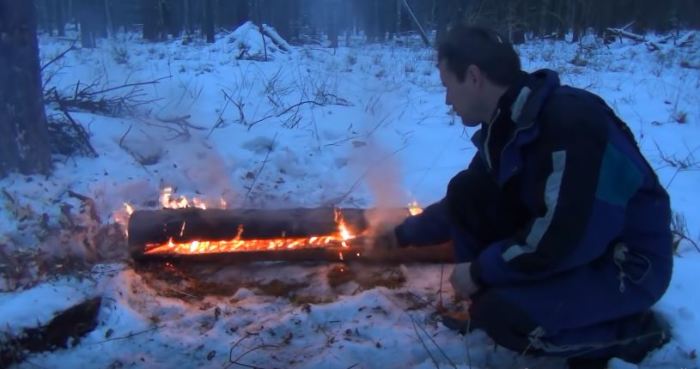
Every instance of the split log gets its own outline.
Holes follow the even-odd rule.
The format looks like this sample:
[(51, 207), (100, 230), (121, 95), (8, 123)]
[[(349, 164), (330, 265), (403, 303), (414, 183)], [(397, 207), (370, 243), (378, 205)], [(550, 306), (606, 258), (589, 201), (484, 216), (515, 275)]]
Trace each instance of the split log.
[(181, 254), (152, 254), (142, 255), (138, 257), (140, 263), (158, 262), (211, 264), (226, 265), (242, 264), (256, 262), (273, 262), (277, 261), (288, 262), (339, 262), (375, 264), (443, 263), (455, 262), (453, 248), (451, 243), (422, 247), (412, 247), (396, 249), (383, 249), (379, 247), (359, 245), (355, 242), (346, 248), (332, 247), (320, 248), (254, 251), (220, 253), (194, 254), (185, 255)]
[[(210, 209), (184, 208), (180, 209), (145, 210), (135, 211), (130, 217), (128, 226), (129, 246), (132, 253), (142, 253), (146, 244), (165, 244), (171, 239), (177, 243), (198, 240), (230, 240), (239, 236), (243, 240), (262, 239), (274, 239), (283, 237), (296, 238), (328, 235), (337, 232), (338, 227), (335, 221), (335, 208), (263, 209)], [(360, 233), (368, 227), (363, 209), (340, 209), (346, 224), (353, 232)], [(242, 234), (238, 233), (242, 227)]]
[(261, 209), (209, 209), (185, 208), (180, 209), (144, 210), (134, 212), (129, 219), (128, 232), (129, 251), (134, 259), (143, 262), (148, 260), (161, 261), (182, 261), (202, 263), (212, 262), (226, 264), (272, 261), (300, 262), (304, 261), (335, 262), (339, 261), (377, 263), (444, 262), (453, 261), (452, 248), (444, 245), (433, 247), (384, 250), (382, 245), (375, 245), (375, 240), (365, 234), (370, 226), (367, 219), (391, 219), (395, 223), (409, 215), (408, 209), (340, 209), (345, 225), (356, 237), (346, 242), (344, 247), (339, 243), (324, 245), (308, 245), (288, 249), (282, 248), (267, 250), (242, 250), (237, 251), (182, 254), (164, 252), (146, 253), (151, 246), (167, 244), (171, 240), (175, 243), (188, 243), (194, 241), (214, 241), (238, 239), (245, 240), (266, 240), (284, 238), (304, 238), (337, 234), (338, 228), (335, 218), (336, 210), (331, 208)]
[(34, 328), (26, 329), (16, 336), (12, 336), (8, 334), (0, 339), (0, 368), (8, 367), (13, 364), (22, 362), (29, 353), (36, 353), (55, 350), (61, 348), (67, 348), (69, 344), (76, 345), (83, 336), (95, 329), (101, 301), (99, 296), (76, 305), (56, 315), (47, 325)]

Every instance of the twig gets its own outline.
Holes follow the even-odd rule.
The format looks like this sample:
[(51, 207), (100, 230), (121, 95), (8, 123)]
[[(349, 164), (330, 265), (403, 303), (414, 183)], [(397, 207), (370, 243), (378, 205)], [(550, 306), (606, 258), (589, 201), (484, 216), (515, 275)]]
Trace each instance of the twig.
[(165, 326), (163, 325), (159, 325), (161, 326), (157, 326), (144, 330), (129, 334), (125, 336), (119, 337), (111, 338), (101, 341), (93, 343), (91, 344), (93, 345), (100, 344), (112, 341), (121, 340), (131, 338), (135, 336), (154, 331), (163, 327)]
[(64, 114), (71, 124), (72, 126), (82, 139), (84, 143), (88, 148), (93, 157), (98, 157), (99, 155), (91, 144), (87, 133), (82, 126), (77, 123), (72, 117), (68, 111), (60, 102), (61, 101), (57, 99), (59, 102), (59, 110)]
[(68, 195), (79, 200), (89, 207), (89, 212), (91, 219), (95, 221), (99, 224), (102, 223), (97, 211), (94, 199), (84, 195), (75, 192), (69, 189)]
[(225, 368), (229, 368), (233, 365), (236, 365), (253, 369), (263, 369), (265, 368), (253, 365), (241, 363), (237, 362), (242, 359), (242, 358), (250, 353), (260, 349), (271, 348), (276, 348), (279, 346), (272, 345), (268, 345), (264, 344), (256, 346), (250, 349), (239, 355), (236, 359), (232, 359), (234, 349), (243, 341), (248, 338), (255, 335), (255, 334), (246, 333), (246, 335), (237, 340), (231, 348), (229, 354), (229, 364)]
[(40, 72), (42, 72), (49, 66), (62, 58), (69, 52), (76, 49), (75, 46), (78, 40), (74, 40), (70, 47), (55, 57), (45, 64), (40, 68)]
[(244, 203), (245, 205), (248, 201), (250, 194), (255, 186), (256, 183), (261, 173), (265, 166), (268, 161), (269, 156), (273, 149), (276, 141), (277, 136), (276, 132), (272, 142), (269, 147), (265, 157), (262, 164), (257, 173), (253, 181), (253, 182), (249, 188), (244, 199)]
[(259, 32), (260, 32), (263, 43), (264, 55), (264, 61), (268, 61), (268, 57), (267, 48), (264, 30), (263, 29), (262, 24), (260, 24), (259, 27)]
[(222, 117), (226, 110), (230, 101), (230, 98), (226, 92), (222, 89), (225, 99), (225, 103), (223, 108), (220, 112), (216, 122), (214, 126), (212, 126), (212, 127), (207, 135), (207, 139), (211, 136), (214, 130), (221, 127), (223, 125), (224, 121)]
[(437, 343), (427, 331), (420, 325), (416, 322), (414, 320), (414, 325), (421, 329), (421, 330), (425, 336), (429, 338), (432, 343), (438, 350), (441, 354), (448, 362), (451, 366), (457, 369), (457, 367), (455, 363), (451, 360)]
[[(156, 84), (162, 80), (167, 79), (172, 77), (167, 76), (165, 77), (161, 77), (157, 79), (149, 81), (129, 83), (119, 86), (112, 87), (97, 91), (90, 92), (86, 91), (87, 88), (82, 90), (85, 96), (91, 96), (101, 94), (125, 88), (132, 87), (147, 85)], [(77, 85), (76, 88), (77, 91)]]
[(699, 245), (693, 240), (689, 237), (681, 232), (673, 230), (672, 229), (672, 234), (676, 235), (679, 239), (688, 241), (699, 253), (700, 251), (700, 245)]
[(666, 156), (660, 148), (657, 142), (654, 143), (656, 147), (662, 160), (670, 166), (677, 169), (674, 173), (671, 178), (665, 186), (666, 189), (668, 189), (678, 174), (682, 171), (686, 171), (696, 169), (700, 169), (700, 165), (695, 161), (694, 156), (695, 152), (699, 150), (700, 146), (692, 150), (689, 150), (689, 153), (682, 159), (678, 159), (674, 157), (670, 158)]
[(420, 335), (418, 331), (416, 323), (412, 316), (409, 315), (409, 316), (411, 320), (414, 331), (419, 340), (419, 341), (427, 353), (433, 363), (437, 369), (439, 369), (439, 365), (437, 361), (430, 351), (423, 339)]
[(125, 148), (123, 144), (126, 137), (129, 133), (132, 128), (133, 125), (131, 123), (128, 128), (124, 134), (121, 137), (119, 141), (119, 146), (123, 148)]
[(248, 124), (248, 128), (249, 130), (255, 125), (265, 120), (275, 117), (279, 117), (285, 114), (291, 110), (305, 104), (312, 104), (320, 106), (324, 106), (324, 104), (313, 100), (306, 100), (290, 106), (283, 111), (279, 113), (275, 114), (271, 114), (257, 120)]
[(440, 279), (438, 294), (439, 296), (437, 311), (442, 311), (444, 308), (442, 295), (443, 287), (443, 286), (444, 264), (441, 264)]
[(176, 123), (187, 122), (187, 121), (191, 116), (192, 115), (188, 114), (187, 115), (168, 118), (156, 118), (160, 121), (166, 123)]
[[(469, 342), (467, 342), (466, 349), (468, 365), (469, 369), (473, 368), (472, 367), (472, 363), (470, 351), (470, 347)], [(469, 333), (471, 330), (471, 320), (470, 318), (467, 322), (467, 340), (469, 340)]]
[(14, 205), (17, 203), (15, 199), (7, 190), (3, 188), (1, 191), (3, 191), (2, 192), (10, 202)]

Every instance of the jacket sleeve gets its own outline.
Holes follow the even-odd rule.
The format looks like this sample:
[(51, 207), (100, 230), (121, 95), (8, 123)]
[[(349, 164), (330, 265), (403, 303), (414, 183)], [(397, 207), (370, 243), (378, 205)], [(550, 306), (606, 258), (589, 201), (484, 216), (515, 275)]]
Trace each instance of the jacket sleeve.
[(395, 228), (395, 233), (400, 247), (413, 246), (426, 246), (444, 243), (450, 240), (451, 236), (451, 225), (445, 198), (424, 209), (422, 213), (417, 215), (408, 217), (405, 221)]
[(542, 205), (542, 210), (528, 225), (521, 235), (489, 245), (479, 256), (472, 268), (472, 277), (485, 285), (506, 285), (528, 280), (542, 279), (552, 275), (588, 263), (604, 254), (608, 247), (621, 233), (624, 225), (626, 204), (642, 184), (642, 171), (634, 160), (609, 137), (608, 125), (610, 117), (601, 111), (589, 108), (586, 112), (560, 114), (559, 119), (570, 119), (567, 123), (557, 122), (556, 127), (547, 127), (548, 132), (543, 133), (540, 157), (535, 159), (543, 167), (535, 173), (536, 200)]

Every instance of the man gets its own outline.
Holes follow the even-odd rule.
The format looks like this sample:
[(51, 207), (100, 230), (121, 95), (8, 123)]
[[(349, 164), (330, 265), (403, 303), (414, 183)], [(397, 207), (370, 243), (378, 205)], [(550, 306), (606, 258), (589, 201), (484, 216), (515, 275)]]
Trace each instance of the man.
[(461, 26), (451, 29), (438, 49), (439, 74), (446, 91), (446, 101), (468, 126), (482, 125), (472, 139), (478, 150), (467, 169), (452, 177), (445, 197), (419, 215), (407, 219), (386, 236), (401, 247), (429, 245), (453, 240), (457, 262), (450, 280), (458, 297), (470, 298), (470, 327), (484, 329), (497, 343), (514, 351), (568, 358), (570, 367), (604, 367), (609, 358), (616, 357), (639, 363), (649, 351), (668, 341), (668, 329), (650, 308), (667, 290), (672, 270), (672, 242), (669, 199), (653, 171), (640, 152), (630, 130), (597, 95), (560, 84), (557, 74), (549, 69), (528, 74), (521, 71), (519, 58), (510, 44), (489, 29)]

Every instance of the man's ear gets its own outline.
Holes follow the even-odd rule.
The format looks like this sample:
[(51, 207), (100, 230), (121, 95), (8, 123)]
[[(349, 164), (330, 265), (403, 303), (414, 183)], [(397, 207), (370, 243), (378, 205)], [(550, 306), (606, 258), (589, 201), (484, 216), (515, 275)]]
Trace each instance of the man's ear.
[(472, 64), (468, 66), (468, 67), (465, 74), (465, 80), (469, 82), (471, 84), (479, 86), (479, 85), (483, 84), (483, 75), (479, 67), (473, 64)]

